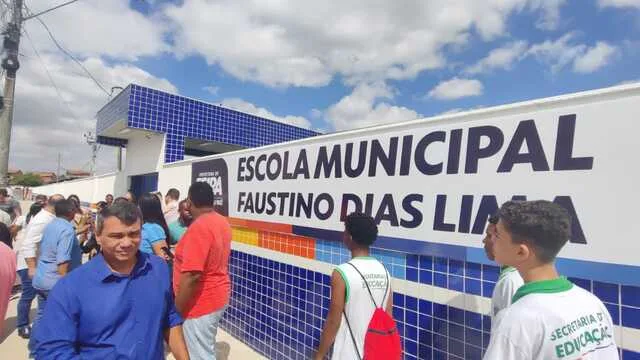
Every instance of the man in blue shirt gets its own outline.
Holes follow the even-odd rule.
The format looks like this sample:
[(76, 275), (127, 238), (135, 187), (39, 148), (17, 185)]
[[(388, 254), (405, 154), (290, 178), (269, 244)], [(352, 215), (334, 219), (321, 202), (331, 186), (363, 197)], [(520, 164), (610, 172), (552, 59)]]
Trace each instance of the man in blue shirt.
[(182, 331), (182, 320), (174, 307), (168, 266), (161, 258), (138, 251), (141, 231), (141, 213), (135, 204), (124, 202), (115, 204), (103, 210), (98, 222), (97, 236), (102, 252), (84, 265), (61, 279), (49, 294), (48, 303), (41, 320), (32, 336), (38, 340), (35, 350), (36, 359), (133, 359), (164, 360), (163, 336), (177, 360), (189, 359)]
[(38, 311), (40, 317), (46, 302), (48, 292), (52, 289), (59, 279), (70, 271), (81, 265), (81, 250), (77, 240), (75, 230), (70, 222), (74, 217), (78, 209), (76, 205), (70, 200), (63, 199), (55, 204), (55, 210), (56, 218), (45, 227), (40, 245), (36, 272), (32, 281), (32, 285), (43, 302), (39, 302)]

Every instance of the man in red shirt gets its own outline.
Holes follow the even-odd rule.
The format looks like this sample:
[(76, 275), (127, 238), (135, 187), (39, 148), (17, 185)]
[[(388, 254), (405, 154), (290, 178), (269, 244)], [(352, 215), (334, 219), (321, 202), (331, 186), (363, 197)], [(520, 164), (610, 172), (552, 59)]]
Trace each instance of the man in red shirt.
[(228, 272), (228, 262), (230, 254), (231, 236), (231, 228), (226, 218), (214, 211), (214, 195), (210, 185), (202, 182), (196, 182), (189, 187), (188, 198), (193, 221), (177, 246), (173, 272), (173, 279), (176, 308), (185, 320), (183, 327), (184, 336), (191, 357), (195, 359), (215, 359), (215, 339), (218, 325), (227, 306), (230, 297), (231, 283)]

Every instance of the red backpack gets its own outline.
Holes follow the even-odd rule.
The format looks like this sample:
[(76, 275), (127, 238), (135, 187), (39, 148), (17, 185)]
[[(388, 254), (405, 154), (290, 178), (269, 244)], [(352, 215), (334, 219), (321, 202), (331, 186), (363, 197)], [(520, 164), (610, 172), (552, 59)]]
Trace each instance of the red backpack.
[(402, 349), (400, 336), (398, 332), (396, 324), (392, 317), (382, 307), (385, 303), (386, 295), (389, 288), (389, 277), (386, 271), (387, 285), (381, 306), (377, 305), (367, 281), (362, 274), (352, 263), (347, 263), (353, 267), (363, 280), (369, 293), (371, 299), (376, 309), (375, 310), (368, 326), (364, 341), (364, 353), (361, 355), (358, 348), (345, 311), (343, 310), (345, 318), (358, 358), (364, 360), (398, 360), (402, 359)]

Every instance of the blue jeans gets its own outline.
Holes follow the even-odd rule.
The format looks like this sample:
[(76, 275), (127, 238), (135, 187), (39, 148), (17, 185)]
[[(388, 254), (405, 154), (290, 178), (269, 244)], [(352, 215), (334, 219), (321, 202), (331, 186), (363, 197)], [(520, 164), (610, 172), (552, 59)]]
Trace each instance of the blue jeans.
[(29, 352), (31, 357), (33, 357), (37, 346), (33, 335), (37, 330), (38, 321), (42, 318), (46, 304), (47, 299), (49, 292), (48, 290), (43, 290), (35, 289), (38, 299), (38, 309), (37, 314), (32, 326), (33, 330), (32, 331), (32, 335), (29, 340), (28, 345)]
[[(28, 273), (28, 269), (22, 269), (17, 272), (21, 282), (21, 286), (22, 290), (20, 299), (19, 300), (17, 308), (17, 320), (16, 327), (19, 329), (28, 326), (30, 322), (29, 319), (29, 315), (32, 302), (36, 295), (35, 289), (32, 286), (31, 278), (29, 278)], [(37, 307), (41, 307), (39, 303)]]
[(184, 338), (191, 358), (196, 359), (205, 359), (216, 360), (216, 354), (215, 349), (217, 329), (220, 321), (226, 309), (226, 306), (219, 310), (197, 318), (186, 319), (183, 324), (183, 328)]

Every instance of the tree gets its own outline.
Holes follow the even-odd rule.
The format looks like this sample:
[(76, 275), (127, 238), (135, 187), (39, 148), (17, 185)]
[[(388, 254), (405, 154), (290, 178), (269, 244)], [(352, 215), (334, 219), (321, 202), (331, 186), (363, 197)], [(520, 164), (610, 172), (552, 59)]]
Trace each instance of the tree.
[(31, 173), (26, 173), (21, 175), (17, 175), (12, 181), (13, 185), (19, 185), (33, 187), (42, 185), (43, 183), (41, 179), (38, 175)]

